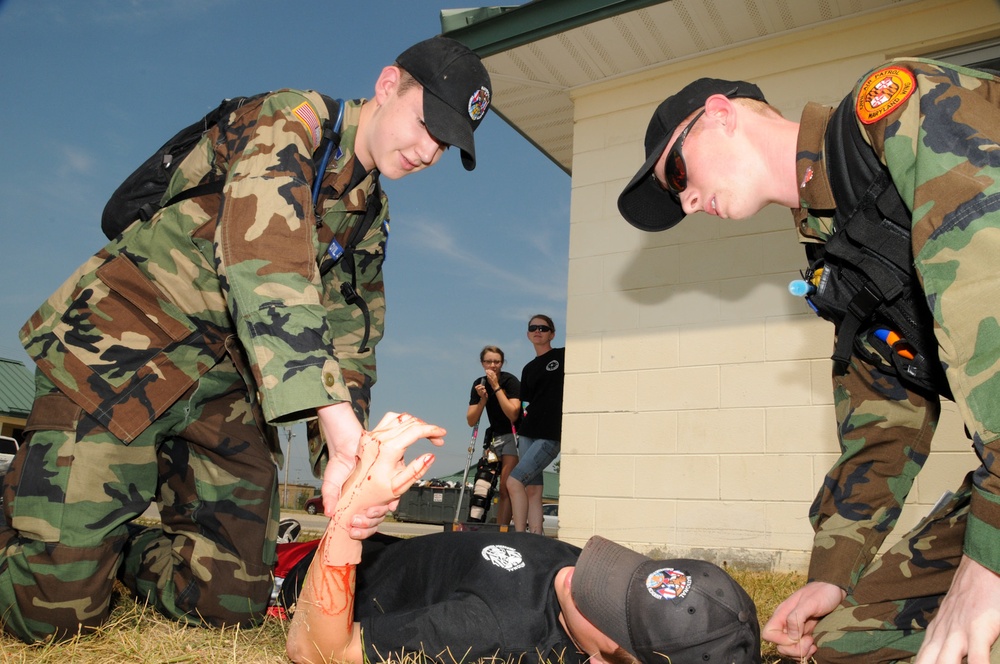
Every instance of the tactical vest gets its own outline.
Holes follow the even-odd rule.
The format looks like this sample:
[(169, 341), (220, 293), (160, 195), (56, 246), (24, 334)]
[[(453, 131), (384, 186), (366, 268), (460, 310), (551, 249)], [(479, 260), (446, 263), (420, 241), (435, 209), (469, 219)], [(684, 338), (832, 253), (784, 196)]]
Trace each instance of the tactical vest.
[(913, 264), (911, 237), (911, 214), (897, 192), (886, 167), (879, 160), (873, 148), (863, 138), (853, 114), (853, 99), (849, 94), (831, 116), (825, 136), (825, 155), (830, 184), (836, 201), (832, 236), (823, 244), (806, 245), (810, 266), (802, 277), (814, 287), (806, 298), (819, 315), (835, 324), (837, 336), (833, 358), (836, 373), (845, 374), (853, 352), (885, 373), (899, 377), (908, 388), (952, 397), (939, 357), (933, 322)]

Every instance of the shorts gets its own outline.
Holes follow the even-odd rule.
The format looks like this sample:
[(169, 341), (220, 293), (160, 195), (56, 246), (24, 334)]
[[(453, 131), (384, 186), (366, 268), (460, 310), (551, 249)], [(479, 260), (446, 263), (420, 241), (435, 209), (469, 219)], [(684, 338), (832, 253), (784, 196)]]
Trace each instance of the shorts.
[(533, 485), (539, 486), (543, 485), (543, 471), (555, 458), (560, 453), (560, 442), (547, 439), (538, 439), (521, 436), (519, 440), (521, 453), (520, 460), (518, 464), (509, 476), (526, 486)]
[(491, 446), (495, 453), (499, 456), (518, 456), (518, 449), (517, 442), (513, 434), (509, 433), (494, 437)]

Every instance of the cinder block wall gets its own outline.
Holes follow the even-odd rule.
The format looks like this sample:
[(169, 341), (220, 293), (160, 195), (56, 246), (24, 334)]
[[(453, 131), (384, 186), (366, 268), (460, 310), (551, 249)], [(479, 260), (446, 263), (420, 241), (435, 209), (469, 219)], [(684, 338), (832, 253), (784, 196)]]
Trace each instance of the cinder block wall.
[[(753, 80), (786, 116), (797, 120), (806, 100), (836, 104), (867, 69), (897, 55), (922, 55), (1000, 35), (1000, 10), (993, 0), (934, 1), (913, 3), (680, 63), (637, 76), (576, 91), (567, 327), (567, 369), (561, 476), (560, 537), (581, 544), (595, 532), (653, 554), (693, 556), (772, 569), (805, 569), (812, 543), (807, 511), (826, 471), (839, 456), (830, 384), (831, 326), (813, 315), (803, 301), (788, 294), (787, 284), (804, 264), (804, 253), (794, 236), (789, 211), (772, 206), (749, 221), (724, 221), (698, 213), (666, 233), (648, 234), (631, 229), (617, 214), (616, 196), (642, 160), (644, 128), (657, 103), (689, 81), (702, 76)], [(948, 403), (931, 458), (916, 484), (896, 533), (915, 524), (946, 489), (957, 487), (965, 471), (977, 465), (954, 407)]]

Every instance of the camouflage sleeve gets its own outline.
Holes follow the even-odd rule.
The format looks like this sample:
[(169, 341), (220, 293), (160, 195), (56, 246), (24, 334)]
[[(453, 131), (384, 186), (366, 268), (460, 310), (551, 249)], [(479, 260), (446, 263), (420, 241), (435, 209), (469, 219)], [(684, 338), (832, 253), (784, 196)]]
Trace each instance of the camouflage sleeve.
[[(366, 425), (369, 412), (371, 387), (376, 383), (375, 348), (383, 336), (386, 305), (382, 270), (387, 238), (388, 220), (386, 216), (380, 223), (375, 223), (354, 251), (354, 290), (365, 303), (364, 307), (346, 303), (340, 292), (340, 284), (352, 282), (344, 260), (334, 268), (330, 284), (335, 288), (328, 301), (339, 304), (328, 311), (328, 319), (334, 334), (334, 346), (344, 382), (350, 392), (353, 407), (361, 422)], [(383, 217), (387, 211), (387, 202), (383, 200)]]
[(238, 335), (250, 361), (265, 416), (270, 424), (299, 419), (316, 407), (351, 399), (334, 354), (334, 338), (327, 318), (316, 260), (315, 226), (310, 187), (313, 176), (312, 152), (319, 139), (310, 121), (325, 116), (325, 109), (315, 107), (315, 100), (293, 91), (282, 91), (268, 96), (256, 112), (236, 117), (227, 136), (232, 145), (229, 170), (215, 239), (216, 257), (224, 294)]
[(810, 519), (816, 531), (808, 579), (830, 582), (849, 591), (874, 557), (883, 541), (895, 524), (913, 481), (925, 462), (940, 412), (939, 401), (926, 399), (906, 390), (896, 378), (881, 373), (874, 367), (855, 356), (847, 374), (834, 377), (834, 393), (841, 457), (827, 475), (810, 511)]
[(881, 152), (900, 194), (913, 213), (913, 250), (915, 265), (934, 319), (940, 354), (951, 387), (982, 464), (974, 476), (974, 490), (965, 541), (965, 553), (993, 571), (1000, 572), (1000, 407), (1000, 308), (1000, 272), (994, 267), (1000, 244), (1000, 82), (987, 73), (925, 61), (911, 60), (891, 64), (904, 67), (900, 81), (915, 80), (911, 94), (895, 96), (904, 99), (887, 114), (861, 122), (877, 151)]
[[(334, 347), (339, 364), (342, 380), (348, 391), (355, 414), (367, 430), (370, 411), (371, 390), (376, 381), (375, 347), (383, 336), (386, 307), (382, 272), (388, 233), (387, 201), (383, 195), (381, 219), (375, 223), (354, 251), (355, 267), (354, 288), (365, 304), (364, 308), (346, 302), (341, 292), (341, 285), (352, 282), (347, 262), (341, 261), (323, 278), (323, 286), (329, 308), (327, 317), (334, 334)], [(322, 477), (328, 457), (328, 450), (319, 427), (311, 420), (307, 433), (311, 469), (316, 477)]]

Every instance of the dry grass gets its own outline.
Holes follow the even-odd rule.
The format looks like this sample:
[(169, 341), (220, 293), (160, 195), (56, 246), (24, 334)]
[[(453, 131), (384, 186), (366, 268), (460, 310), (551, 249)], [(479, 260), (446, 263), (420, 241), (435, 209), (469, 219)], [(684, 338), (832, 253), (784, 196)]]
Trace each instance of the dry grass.
[[(754, 601), (757, 608), (761, 627), (773, 613), (778, 604), (785, 599), (793, 592), (805, 584), (806, 580), (805, 576), (800, 574), (751, 571), (742, 570), (730, 567), (727, 570), (737, 582), (741, 584)], [(776, 664), (787, 661), (792, 662), (798, 662), (798, 660), (787, 660), (778, 655), (773, 645), (765, 642), (762, 647), (763, 661), (767, 664)]]
[[(8, 636), (0, 636), (0, 664), (106, 664), (110, 663), (165, 664), (185, 663), (198, 664), (266, 664), (288, 662), (283, 653), (287, 623), (270, 618), (260, 627), (252, 629), (229, 628), (220, 630), (187, 627), (163, 617), (148, 607), (138, 604), (123, 593), (123, 588), (119, 585), (111, 620), (97, 631), (55, 644), (26, 645)], [(756, 603), (763, 623), (781, 600), (805, 582), (801, 575), (760, 572), (730, 569), (730, 573), (745, 587)], [(765, 664), (777, 664), (784, 661), (766, 643), (763, 651)], [(415, 658), (402, 664), (416, 664), (419, 659)]]
[(117, 594), (111, 620), (95, 632), (77, 636), (67, 641), (55, 644), (27, 645), (7, 636), (0, 637), (0, 661), (4, 664), (105, 664), (114, 663), (169, 664), (178, 663), (205, 664), (237, 663), (244, 664), (270, 664), (288, 662), (283, 652), (287, 623), (269, 618), (262, 627), (251, 629), (229, 628), (218, 630), (187, 627), (163, 617), (150, 608), (136, 603), (127, 596)]

